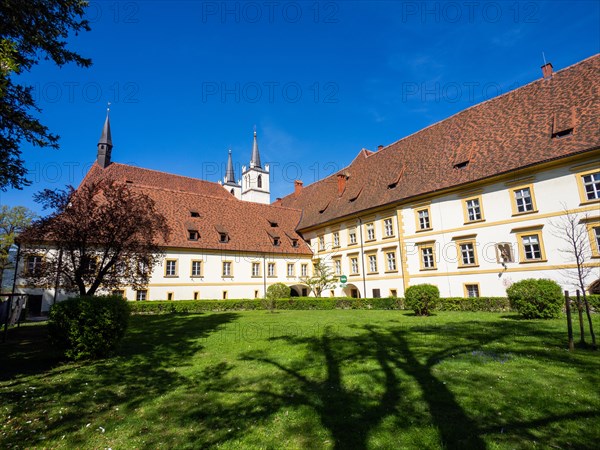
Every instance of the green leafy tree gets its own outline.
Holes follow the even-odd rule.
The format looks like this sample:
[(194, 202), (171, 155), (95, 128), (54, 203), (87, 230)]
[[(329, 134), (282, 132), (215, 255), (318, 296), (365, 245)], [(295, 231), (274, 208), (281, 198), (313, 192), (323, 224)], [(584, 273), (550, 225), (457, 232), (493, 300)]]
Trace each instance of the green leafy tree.
[(323, 291), (332, 287), (336, 284), (337, 278), (332, 274), (332, 270), (320, 259), (313, 264), (313, 275), (309, 277), (304, 277), (300, 278), (302, 282), (306, 284), (316, 297), (321, 297)]
[(15, 239), (22, 230), (29, 226), (36, 216), (35, 213), (26, 208), (21, 206), (11, 207), (4, 205), (0, 208), (0, 291), (1, 289), (1, 283), (5, 271), (9, 269), (13, 268), (13, 263), (9, 259), (9, 254), (11, 247), (15, 244)]
[(91, 61), (67, 49), (67, 39), (72, 32), (90, 31), (88, 22), (83, 17), (88, 1), (78, 0), (1, 0), (0, 6), (0, 190), (5, 190), (9, 187), (18, 188), (31, 184), (26, 178), (26, 171), (21, 155), (21, 145), (24, 140), (34, 146), (58, 148), (58, 136), (51, 133), (48, 128), (31, 114), (41, 112), (34, 99), (31, 86), (25, 86), (17, 83), (16, 78), (20, 73), (28, 72), (42, 59), (50, 60), (60, 67), (68, 63), (74, 63), (82, 67), (90, 67)]
[(110, 291), (128, 285), (135, 289), (141, 289), (147, 285), (153, 268), (159, 261), (162, 254), (159, 243), (168, 241), (170, 229), (165, 218), (157, 209), (153, 200), (149, 196), (130, 187), (124, 182), (104, 179), (85, 183), (76, 190), (46, 190), (36, 196), (37, 201), (54, 210), (52, 214), (35, 222), (21, 234), (19, 240), (22, 244), (24, 259), (40, 257), (41, 263), (32, 270), (27, 270), (23, 275), (31, 285), (53, 287), (58, 278), (61, 287), (68, 292), (76, 292), (83, 296), (92, 296), (99, 290)]

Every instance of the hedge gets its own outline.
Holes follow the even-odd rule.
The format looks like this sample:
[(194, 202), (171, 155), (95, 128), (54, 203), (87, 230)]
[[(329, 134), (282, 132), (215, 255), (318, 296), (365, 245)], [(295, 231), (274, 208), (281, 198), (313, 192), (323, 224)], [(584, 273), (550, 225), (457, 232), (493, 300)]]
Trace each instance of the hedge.
[[(266, 310), (271, 309), (267, 301), (262, 299), (240, 299), (238, 300), (187, 300), (165, 301), (143, 301), (129, 302), (133, 314), (195, 313), (213, 311), (227, 311)], [(405, 310), (404, 298), (354, 298), (338, 297), (334, 298), (328, 297), (323, 298), (307, 297), (294, 297), (289, 299), (274, 300), (273, 309), (282, 310), (322, 310), (345, 309)], [(476, 298), (440, 298), (436, 309), (444, 311), (482, 311), (501, 312), (510, 310), (508, 299), (503, 297), (480, 297)]]

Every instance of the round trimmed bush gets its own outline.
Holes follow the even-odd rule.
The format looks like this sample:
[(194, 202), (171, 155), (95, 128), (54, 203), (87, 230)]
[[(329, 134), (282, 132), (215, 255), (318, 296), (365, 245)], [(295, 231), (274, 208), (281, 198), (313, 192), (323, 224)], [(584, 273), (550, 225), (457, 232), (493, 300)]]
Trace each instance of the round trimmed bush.
[(120, 296), (104, 296), (100, 297), (75, 297), (56, 304), (51, 308), (49, 316), (49, 334), (51, 342), (69, 358), (74, 360), (103, 358), (114, 354), (125, 333), (129, 321), (130, 309), (126, 301)]
[(515, 283), (507, 289), (507, 295), (512, 309), (516, 310), (519, 314), (528, 319), (546, 319), (558, 317), (560, 314), (564, 300), (561, 287), (555, 281), (547, 279), (526, 279)]
[(267, 296), (266, 294), (267, 299), (271, 300), (286, 299), (290, 298), (291, 291), (290, 287), (282, 283), (275, 283), (267, 288)]
[(435, 309), (440, 297), (440, 293), (437, 286), (429, 284), (421, 284), (419, 285), (415, 285), (408, 288), (405, 293), (405, 305), (408, 309), (412, 309), (416, 315), (423, 316), (428, 316)]

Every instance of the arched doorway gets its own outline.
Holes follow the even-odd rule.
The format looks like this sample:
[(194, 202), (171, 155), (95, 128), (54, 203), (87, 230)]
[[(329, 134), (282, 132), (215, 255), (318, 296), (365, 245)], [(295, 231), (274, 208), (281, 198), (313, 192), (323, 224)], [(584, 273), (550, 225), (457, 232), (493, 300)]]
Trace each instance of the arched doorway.
[(589, 285), (588, 290), (589, 293), (592, 294), (600, 294), (600, 278)]
[(293, 297), (307, 297), (309, 294), (308, 286), (303, 284), (298, 284), (300, 285), (296, 285), (290, 286), (291, 290), (290, 296)]
[(353, 298), (361, 298), (360, 289), (359, 291), (358, 287), (353, 284), (347, 284), (345, 288), (343, 290), (345, 296)]

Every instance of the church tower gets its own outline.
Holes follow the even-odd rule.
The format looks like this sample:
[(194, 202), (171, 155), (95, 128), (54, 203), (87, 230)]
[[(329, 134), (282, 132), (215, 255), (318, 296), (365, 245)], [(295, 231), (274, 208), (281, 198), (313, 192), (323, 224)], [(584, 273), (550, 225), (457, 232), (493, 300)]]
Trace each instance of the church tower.
[(107, 114), (104, 125), (101, 137), (97, 145), (98, 149), (97, 156), (97, 162), (102, 168), (106, 168), (111, 162), (111, 153), (113, 148), (111, 134), (109, 114), (109, 109), (107, 109)]
[(227, 190), (238, 199), (242, 197), (240, 181), (236, 182), (234, 168), (232, 160), (232, 152), (230, 148), (229, 152), (226, 173), (224, 180), (223, 187)]
[(264, 170), (261, 164), (256, 131), (254, 131), (254, 139), (251, 159), (249, 168), (244, 166), (242, 169), (242, 175), (241, 200), (258, 203), (270, 204), (270, 189), (269, 166), (266, 164)]

